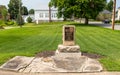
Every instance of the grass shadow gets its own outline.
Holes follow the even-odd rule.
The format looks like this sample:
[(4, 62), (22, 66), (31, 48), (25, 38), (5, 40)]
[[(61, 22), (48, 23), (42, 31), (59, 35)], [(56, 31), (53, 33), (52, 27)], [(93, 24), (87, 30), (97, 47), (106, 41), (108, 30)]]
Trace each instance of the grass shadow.
[(75, 25), (77, 27), (99, 27), (94, 25), (89, 24), (77, 23), (72, 23), (68, 25)]

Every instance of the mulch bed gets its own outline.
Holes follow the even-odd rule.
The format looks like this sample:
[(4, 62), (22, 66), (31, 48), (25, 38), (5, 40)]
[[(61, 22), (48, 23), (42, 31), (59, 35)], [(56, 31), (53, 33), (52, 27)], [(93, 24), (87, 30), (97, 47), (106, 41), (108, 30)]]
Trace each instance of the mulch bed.
[[(35, 57), (42, 57), (46, 58), (47, 57), (54, 56), (55, 55), (55, 51), (44, 51), (42, 52), (36, 53)], [(82, 53), (83, 56), (86, 56), (90, 58), (97, 59), (104, 57), (98, 54), (86, 53)]]
[(47, 57), (54, 56), (55, 55), (55, 51), (42, 51), (44, 52), (40, 52), (35, 55), (35, 57), (42, 57), (46, 58)]
[(88, 58), (98, 59), (104, 57), (98, 54), (88, 53), (84, 53), (83, 51), (82, 55), (85, 56), (90, 57)]

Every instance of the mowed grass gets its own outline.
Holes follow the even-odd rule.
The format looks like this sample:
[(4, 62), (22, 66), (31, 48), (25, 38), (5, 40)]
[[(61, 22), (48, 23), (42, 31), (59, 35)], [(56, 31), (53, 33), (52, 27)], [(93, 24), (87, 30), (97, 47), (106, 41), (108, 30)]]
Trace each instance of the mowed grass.
[(104, 56), (104, 57), (99, 59), (99, 60), (103, 65), (105, 70), (114, 71), (120, 71), (120, 31), (115, 30), (114, 32), (113, 30), (100, 27), (89, 25), (79, 24), (71, 22), (57, 22), (55, 23), (43, 23), (38, 25), (32, 24), (28, 24), (22, 28), (16, 28), (5, 30), (0, 30), (0, 63), (1, 65), (9, 59), (15, 56), (34, 56), (36, 53), (47, 50), (56, 50), (58, 45), (62, 43), (62, 27), (64, 24), (68, 24), (75, 25), (76, 27), (76, 34), (75, 36), (76, 40), (76, 44), (80, 45), (82, 53), (83, 52), (85, 52), (98, 54)]

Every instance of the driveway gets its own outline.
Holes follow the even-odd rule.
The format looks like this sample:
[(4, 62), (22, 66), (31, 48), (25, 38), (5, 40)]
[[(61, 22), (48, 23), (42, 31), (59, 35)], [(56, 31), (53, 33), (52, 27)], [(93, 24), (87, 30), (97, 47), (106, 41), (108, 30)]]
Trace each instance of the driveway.
[[(99, 26), (101, 26), (105, 28), (109, 28), (112, 29), (112, 25), (110, 24), (105, 24), (101, 22), (89, 22), (89, 24)], [(115, 26), (115, 30), (120, 30), (120, 25), (116, 24)]]

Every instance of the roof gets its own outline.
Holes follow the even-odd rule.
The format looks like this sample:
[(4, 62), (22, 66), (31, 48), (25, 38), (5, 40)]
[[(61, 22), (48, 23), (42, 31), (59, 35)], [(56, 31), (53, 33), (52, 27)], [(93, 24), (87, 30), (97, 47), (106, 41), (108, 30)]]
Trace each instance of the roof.
[[(49, 8), (43, 8), (41, 9), (35, 9), (35, 11), (49, 11)], [(57, 11), (57, 8), (51, 8), (52, 11)]]
[[(35, 11), (49, 11), (49, 9), (35, 9)], [(52, 11), (56, 11), (58, 10), (52, 9)]]
[(111, 14), (111, 12), (107, 10), (103, 10), (101, 13), (107, 14)]

